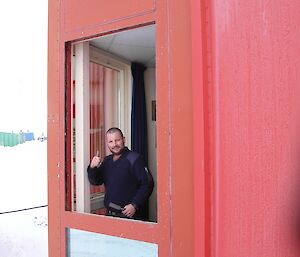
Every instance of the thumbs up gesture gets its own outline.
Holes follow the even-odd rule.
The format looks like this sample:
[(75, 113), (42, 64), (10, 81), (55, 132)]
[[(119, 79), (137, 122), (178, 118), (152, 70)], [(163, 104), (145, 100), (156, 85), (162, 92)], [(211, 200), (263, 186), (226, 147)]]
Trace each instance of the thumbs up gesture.
[(90, 164), (91, 169), (92, 168), (99, 167), (101, 163), (101, 160), (99, 154), (99, 150), (97, 150), (96, 156), (94, 156)]

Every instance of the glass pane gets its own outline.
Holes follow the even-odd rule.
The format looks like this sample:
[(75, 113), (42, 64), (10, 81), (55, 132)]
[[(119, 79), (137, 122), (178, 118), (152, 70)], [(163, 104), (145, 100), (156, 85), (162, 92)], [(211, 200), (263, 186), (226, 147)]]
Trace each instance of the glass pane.
[[(90, 62), (89, 72), (90, 84), (90, 135), (90, 160), (98, 153), (103, 160), (107, 153), (105, 145), (105, 132), (110, 126), (118, 126), (116, 115), (118, 111), (116, 106), (118, 101), (117, 92), (118, 84), (117, 84), (119, 72), (115, 70), (96, 63)], [(105, 190), (104, 185), (96, 186), (91, 185), (90, 189), (91, 201), (91, 212), (95, 214), (104, 214), (105, 212), (103, 200)], [(111, 100), (105, 102), (104, 98)]]
[[(118, 114), (117, 106), (118, 98), (117, 94), (118, 86), (118, 80), (119, 72), (115, 70), (96, 63), (90, 62), (89, 67), (89, 121), (90, 155), (90, 159), (98, 153), (101, 158), (104, 158), (108, 152), (105, 146), (105, 131), (112, 126), (118, 126), (117, 119), (117, 112)], [(75, 100), (76, 88), (74, 83), (72, 88), (73, 102), (73, 200), (74, 205), (72, 210), (77, 210), (78, 208), (76, 200), (77, 193), (76, 182), (76, 163), (77, 159), (76, 146), (76, 110), (75, 106), (76, 104)], [(95, 186), (91, 185), (90, 189), (91, 207), (91, 212), (97, 214), (104, 214), (105, 212), (103, 201), (105, 189), (103, 185), (99, 186)], [(109, 99), (109, 101), (105, 101), (105, 99)]]
[(67, 229), (67, 256), (70, 257), (158, 257), (158, 245), (156, 244), (122, 238), (106, 235), (89, 232), (73, 229)]

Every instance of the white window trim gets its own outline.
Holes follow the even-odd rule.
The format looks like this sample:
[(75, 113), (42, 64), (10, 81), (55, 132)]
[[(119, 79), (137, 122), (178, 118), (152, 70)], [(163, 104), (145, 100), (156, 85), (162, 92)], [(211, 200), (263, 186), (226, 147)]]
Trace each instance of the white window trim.
[[(89, 46), (89, 42), (81, 42), (74, 44), (76, 56), (74, 59), (74, 67), (72, 79), (74, 75), (76, 86), (75, 95), (71, 95), (75, 98), (76, 117), (75, 122), (75, 129), (76, 133), (75, 137), (76, 143), (76, 151), (75, 155), (76, 161), (75, 165), (76, 173), (76, 211), (90, 213), (90, 187), (87, 175), (86, 169), (90, 161), (90, 141), (89, 136), (90, 130), (89, 123), (90, 125), (89, 116)], [(72, 192), (72, 203), (73, 201), (74, 193)], [(72, 190), (73, 192), (74, 188), (72, 183)], [(73, 177), (73, 168), (72, 170), (72, 179)], [(72, 141), (71, 148), (73, 145)]]

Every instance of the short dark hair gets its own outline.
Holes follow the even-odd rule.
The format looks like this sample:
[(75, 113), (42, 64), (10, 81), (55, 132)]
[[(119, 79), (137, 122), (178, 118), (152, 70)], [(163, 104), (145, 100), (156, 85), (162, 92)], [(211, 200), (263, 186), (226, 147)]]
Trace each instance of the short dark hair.
[(111, 127), (113, 128), (108, 129), (106, 133), (106, 134), (110, 133), (111, 134), (117, 132), (119, 132), (123, 139), (124, 136), (122, 131), (120, 131), (122, 130), (116, 127)]

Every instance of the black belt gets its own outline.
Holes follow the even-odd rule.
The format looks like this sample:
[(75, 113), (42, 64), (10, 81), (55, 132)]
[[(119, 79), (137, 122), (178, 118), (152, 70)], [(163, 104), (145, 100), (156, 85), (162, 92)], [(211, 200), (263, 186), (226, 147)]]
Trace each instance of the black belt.
[(114, 216), (120, 216), (121, 213), (113, 212), (115, 211), (108, 210), (107, 214)]
[(122, 218), (131, 219), (133, 218), (128, 217), (121, 212), (117, 212), (109, 210), (107, 210), (106, 215), (107, 216), (117, 217)]

